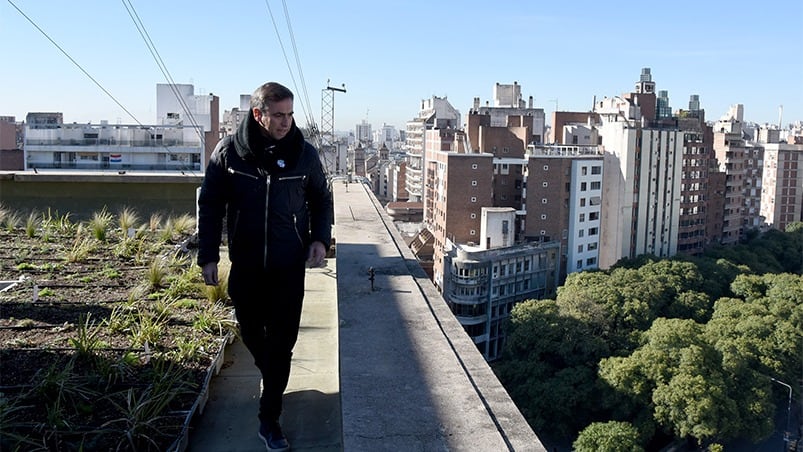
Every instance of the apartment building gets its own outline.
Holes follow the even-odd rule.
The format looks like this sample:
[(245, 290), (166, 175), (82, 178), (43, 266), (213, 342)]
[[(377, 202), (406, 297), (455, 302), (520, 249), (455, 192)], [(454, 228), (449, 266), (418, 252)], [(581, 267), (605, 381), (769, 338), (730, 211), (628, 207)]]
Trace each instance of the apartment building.
[(560, 244), (560, 282), (564, 280), (566, 275), (573, 272), (598, 268), (599, 262), (599, 246), (601, 234), (602, 202), (603, 158), (597, 146), (577, 146), (544, 145), (529, 147), (526, 172), (524, 240), (543, 243), (556, 242)]
[[(192, 95), (192, 85), (159, 85), (157, 87), (157, 111), (160, 116), (156, 125), (130, 124), (110, 124), (106, 119), (94, 124), (63, 123), (63, 113), (29, 113), (26, 118), (24, 145), (25, 170), (40, 169), (64, 169), (89, 171), (106, 170), (124, 171), (128, 170), (202, 172), (219, 136), (218, 99), (215, 95), (197, 96)], [(176, 100), (174, 96), (181, 96), (181, 101)]]
[[(551, 143), (555, 144), (582, 145), (595, 145), (600, 144), (598, 135), (595, 126), (599, 121), (599, 116), (592, 112), (579, 112), (557, 111), (552, 114)], [(584, 130), (588, 130), (588, 134), (580, 133), (580, 127)]]
[(448, 240), (446, 244), (448, 252), (444, 255), (446, 272), (444, 280), (443, 295), (450, 309), (488, 361), (500, 358), (504, 344), (505, 334), (504, 326), (514, 305), (526, 299), (540, 299), (553, 294), (557, 287), (559, 244), (555, 242), (547, 243), (515, 243), (513, 228), (517, 212), (511, 208), (485, 208), (481, 208), (481, 235), (483, 243), (476, 245), (460, 244)]
[(373, 140), (378, 145), (383, 145), (392, 150), (397, 150), (398, 141), (399, 141), (398, 135), (399, 135), (394, 126), (383, 123), (382, 127), (373, 132)]
[(427, 130), (438, 129), (451, 129), (458, 130), (461, 126), (461, 114), (448, 101), (446, 97), (433, 96), (432, 98), (422, 100), (420, 109), (417, 117), (406, 123), (405, 148), (407, 155), (406, 184), (409, 200), (413, 202), (422, 202), (423, 196), (424, 167), (426, 150), (425, 134)]
[[(544, 110), (533, 106), (533, 97), (529, 96), (527, 103), (522, 99), (521, 86), (516, 81), (512, 84), (502, 84), (497, 82), (493, 88), (493, 105), (486, 101), (485, 105), (481, 106), (479, 97), (474, 98), (472, 114), (490, 117), (487, 126), (496, 127), (508, 127), (511, 116), (520, 118), (518, 126), (528, 128), (530, 134), (524, 138), (524, 145), (544, 143), (546, 131)], [(478, 136), (469, 136), (470, 143), (476, 143)]]
[(630, 258), (645, 254), (652, 254), (662, 258), (672, 256), (677, 253), (681, 191), (681, 176), (684, 136), (680, 130), (668, 128), (646, 128), (650, 120), (642, 116), (638, 94), (630, 96), (607, 98), (597, 103), (595, 110), (601, 118), (600, 133), (604, 155), (604, 166), (602, 202), (602, 214), (599, 268), (608, 269), (622, 258)]
[(220, 127), (222, 135), (233, 135), (236, 131), (240, 124), (247, 116), (251, 114), (250, 103), (251, 94), (241, 94), (239, 97), (239, 106), (235, 107), (230, 110), (224, 110), (223, 117)]
[(358, 142), (362, 143), (369, 144), (373, 142), (373, 138), (372, 127), (370, 123), (368, 123), (364, 120), (360, 121), (362, 122), (355, 126), (355, 137)]
[[(713, 132), (711, 127), (705, 123), (705, 111), (701, 109), (698, 95), (691, 95), (688, 110), (679, 110), (676, 117), (677, 126), (683, 133), (683, 152), (682, 159), (680, 212), (678, 236), (678, 252), (692, 255), (701, 254), (710, 243), (719, 243), (719, 232), (713, 238), (708, 232), (721, 229), (722, 205), (720, 201), (722, 188), (715, 181), (724, 180), (724, 175), (719, 179), (711, 174), (718, 171), (712, 145), (713, 141)], [(712, 222), (717, 225), (715, 229), (710, 227)]]
[(488, 153), (468, 152), (465, 146), (465, 133), (453, 129), (433, 129), (426, 132), (426, 160), (423, 207), (424, 211), (424, 225), (433, 239), (432, 278), (437, 287), (442, 288), (444, 275), (444, 255), (447, 242), (477, 245), (483, 239), (480, 234), (481, 224), (480, 219), (481, 207), (493, 207), (493, 174), (494, 156)]
[(733, 105), (728, 114), (714, 124), (714, 139), (713, 146), (720, 170), (726, 174), (725, 199), (721, 244), (735, 244), (740, 241), (743, 230), (744, 209), (746, 204), (745, 199), (745, 189), (746, 142), (742, 129), (743, 105)]
[(761, 215), (768, 226), (776, 229), (783, 230), (791, 223), (798, 221), (803, 221), (803, 144), (775, 143), (764, 143), (763, 179), (761, 190)]
[(765, 219), (761, 214), (761, 197), (764, 163), (763, 163), (765, 147), (762, 143), (752, 142), (746, 142), (744, 149), (743, 180), (743, 195), (744, 203), (742, 223), (742, 230), (760, 229), (765, 223)]
[[(602, 159), (595, 146), (547, 146), (535, 143), (539, 138), (532, 133), (534, 109), (526, 107), (520, 102), (518, 107), (495, 107), (479, 108), (477, 99), (467, 118), (466, 147), (472, 151), (460, 161), (463, 166), (476, 165), (479, 170), (486, 164), (487, 156), (491, 156), (492, 171), (488, 176), (491, 190), (464, 206), (455, 206), (466, 193), (448, 197), (448, 209), (464, 209), (459, 216), (450, 216), (440, 224), (439, 220), (447, 208), (437, 196), (425, 196), (424, 204), (425, 218), (436, 219), (430, 223), (435, 237), (433, 265), (434, 279), (439, 288), (445, 273), (438, 249), (446, 242), (438, 236), (444, 236), (454, 243), (465, 244), (488, 240), (483, 236), (477, 235), (479, 209), (483, 207), (512, 208), (516, 216), (510, 224), (510, 234), (515, 243), (530, 241), (544, 243), (556, 241), (561, 251), (558, 256), (559, 280), (565, 278), (570, 255), (573, 270), (597, 268), (597, 261), (602, 171)], [(436, 165), (428, 165), (426, 187), (439, 178)], [(507, 87), (514, 99), (520, 97), (520, 87), (516, 84)], [(481, 187), (482, 183), (463, 177), (463, 186), (476, 184)], [(453, 160), (444, 161), (443, 170), (451, 173)], [(497, 84), (496, 96), (502, 98), (495, 102), (503, 105), (504, 97), (499, 94), (503, 85)], [(427, 158), (433, 161), (447, 157), (428, 154)], [(595, 161), (594, 165), (572, 164), (574, 160), (581, 162)], [(432, 144), (428, 149), (447, 146)], [(589, 229), (578, 227), (581, 222)], [(491, 196), (483, 203), (483, 197)]]
[(24, 166), (23, 152), (21, 148), (21, 139), (20, 126), (16, 121), (15, 116), (0, 116), (0, 170), (22, 170)]
[(526, 147), (532, 138), (529, 117), (518, 114), (508, 116), (502, 125), (492, 125), (492, 116), (488, 111), (482, 112), (473, 109), (467, 117), (468, 121), (467, 128), (468, 142), (474, 150), (494, 155), (494, 174), (492, 206), (499, 207), (508, 206), (520, 211), (523, 207), (522, 198), (524, 168), (527, 164), (524, 156)]

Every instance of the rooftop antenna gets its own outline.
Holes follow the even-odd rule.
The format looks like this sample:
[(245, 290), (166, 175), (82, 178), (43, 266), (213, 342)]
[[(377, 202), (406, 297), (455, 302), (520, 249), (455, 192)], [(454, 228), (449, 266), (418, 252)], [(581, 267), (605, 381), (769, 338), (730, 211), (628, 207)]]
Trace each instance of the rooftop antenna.
[(321, 142), (319, 151), (321, 155), (325, 167), (327, 171), (334, 169), (335, 173), (340, 173), (340, 160), (337, 155), (335, 157), (334, 168), (331, 167), (327, 157), (333, 152), (335, 147), (334, 130), (334, 93), (339, 92), (346, 93), (345, 84), (341, 84), (342, 88), (333, 87), (329, 85), (330, 80), (327, 78), (327, 86), (322, 91), (322, 114), (321, 129), (320, 134)]
[(783, 129), (782, 121), (783, 111), (783, 105), (780, 105), (779, 108), (779, 116), (778, 125), (779, 129)]

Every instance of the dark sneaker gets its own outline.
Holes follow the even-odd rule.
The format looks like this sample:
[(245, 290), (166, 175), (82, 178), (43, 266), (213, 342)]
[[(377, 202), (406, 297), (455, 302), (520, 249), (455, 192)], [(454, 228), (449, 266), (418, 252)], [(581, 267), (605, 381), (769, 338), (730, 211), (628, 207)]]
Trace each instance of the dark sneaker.
[(272, 422), (261, 422), (258, 434), (259, 436), (265, 443), (267, 450), (276, 452), (283, 451), (289, 451), (290, 449), (289, 443), (284, 435), (278, 422), (274, 421)]

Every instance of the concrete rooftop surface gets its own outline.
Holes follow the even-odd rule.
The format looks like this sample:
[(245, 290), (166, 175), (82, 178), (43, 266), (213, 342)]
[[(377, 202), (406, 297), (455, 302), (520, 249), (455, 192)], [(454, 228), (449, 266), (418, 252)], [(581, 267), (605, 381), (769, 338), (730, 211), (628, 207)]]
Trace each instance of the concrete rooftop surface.
[[(546, 451), (539, 440), (420, 266), (378, 201), (364, 184), (334, 181), (336, 258), (327, 259), (326, 267), (308, 270), (304, 309), (281, 421), (293, 451)], [(259, 374), (250, 355), (239, 340), (227, 347), (223, 368), (211, 381), (208, 402), (191, 427), (188, 444), (189, 451), (258, 451), (266, 449), (257, 435), (258, 421)], [(374, 268), (373, 288), (369, 276), (369, 269)]]

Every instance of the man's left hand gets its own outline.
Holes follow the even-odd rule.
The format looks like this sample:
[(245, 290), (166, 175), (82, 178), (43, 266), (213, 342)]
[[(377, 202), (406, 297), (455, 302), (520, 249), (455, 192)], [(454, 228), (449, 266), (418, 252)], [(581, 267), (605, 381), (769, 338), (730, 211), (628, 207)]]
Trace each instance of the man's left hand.
[(316, 241), (311, 243), (309, 250), (309, 254), (306, 263), (308, 267), (312, 268), (321, 267), (324, 261), (326, 254), (326, 250), (324, 244), (318, 241)]

